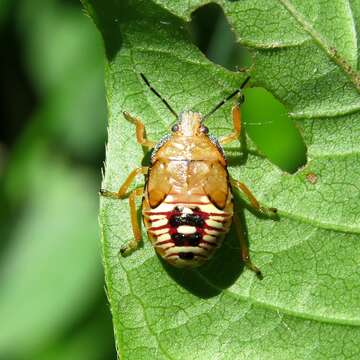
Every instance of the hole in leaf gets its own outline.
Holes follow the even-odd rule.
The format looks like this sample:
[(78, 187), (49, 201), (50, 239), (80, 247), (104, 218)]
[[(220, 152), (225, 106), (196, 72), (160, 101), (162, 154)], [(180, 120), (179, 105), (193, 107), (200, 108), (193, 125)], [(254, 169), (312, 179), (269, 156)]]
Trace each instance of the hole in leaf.
[(193, 43), (202, 51), (209, 60), (226, 68), (232, 71), (237, 71), (242, 68), (251, 66), (252, 60), (251, 56), (247, 49), (239, 45), (236, 41), (235, 33), (234, 35), (221, 7), (216, 4), (212, 3), (199, 8), (192, 13), (192, 20), (189, 29)]
[(273, 163), (283, 170), (290, 173), (294, 173), (307, 162), (307, 149), (300, 133), (293, 121), (287, 114), (285, 107), (279, 101), (274, 98), (272, 94), (263, 88), (249, 88), (244, 91), (245, 97), (245, 102), (241, 107), (243, 120), (246, 131), (249, 136), (256, 145), (262, 154), (263, 154)]
[[(305, 165), (307, 160), (307, 150), (302, 137), (293, 120), (288, 117), (285, 107), (266, 90), (262, 88), (247, 88), (245, 92), (246, 101), (241, 107), (247, 133), (263, 155), (284, 171), (294, 173), (301, 167)], [(193, 42), (205, 55), (210, 60), (232, 71), (250, 67), (252, 63), (252, 58), (248, 50), (237, 43), (236, 38), (226, 18), (222, 9), (219, 5), (211, 3), (200, 8), (193, 12), (190, 27), (190, 32)]]

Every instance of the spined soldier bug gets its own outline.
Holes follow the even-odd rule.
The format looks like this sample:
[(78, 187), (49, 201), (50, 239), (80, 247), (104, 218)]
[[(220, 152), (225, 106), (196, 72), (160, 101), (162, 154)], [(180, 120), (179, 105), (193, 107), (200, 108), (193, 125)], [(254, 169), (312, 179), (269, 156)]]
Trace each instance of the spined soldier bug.
[[(145, 128), (141, 120), (124, 111), (124, 117), (136, 126), (136, 137), (138, 143), (152, 150), (150, 166), (134, 169), (117, 192), (101, 190), (101, 195), (118, 199), (123, 199), (130, 185), (138, 174), (147, 175), (144, 188), (137, 188), (129, 194), (129, 203), (134, 239), (121, 248), (121, 254), (127, 255), (138, 247), (141, 240), (141, 233), (136, 214), (136, 196), (142, 196), (142, 210), (143, 220), (149, 237), (157, 253), (167, 262), (177, 267), (197, 267), (209, 260), (220, 245), (233, 222), (240, 240), (242, 258), (246, 266), (260, 275), (260, 270), (251, 262), (247, 245), (243, 239), (240, 220), (234, 208), (233, 189), (237, 187), (254, 209), (268, 217), (275, 217), (276, 209), (261, 206), (246, 185), (230, 177), (227, 168), (227, 163), (222, 146), (238, 139), (241, 131), (241, 122), (240, 105), (244, 99), (242, 90), (248, 81), (249, 76), (238, 89), (217, 105), (204, 117), (199, 112), (183, 111), (178, 115), (172, 108), (150, 84), (143, 74), (140, 74), (146, 84), (163, 102), (178, 121), (171, 128), (172, 133), (163, 137), (158, 143), (148, 140), (145, 135)], [(233, 132), (218, 139), (208, 133), (208, 129), (203, 122), (227, 101), (236, 96), (238, 100), (232, 109)]]

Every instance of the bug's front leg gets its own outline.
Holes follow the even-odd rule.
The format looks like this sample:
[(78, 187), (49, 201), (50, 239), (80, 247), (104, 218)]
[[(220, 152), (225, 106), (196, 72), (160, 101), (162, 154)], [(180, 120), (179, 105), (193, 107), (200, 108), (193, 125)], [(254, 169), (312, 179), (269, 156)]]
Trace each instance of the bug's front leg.
[(221, 145), (225, 145), (239, 139), (241, 132), (241, 119), (240, 104), (238, 103), (232, 107), (232, 112), (233, 128), (233, 132), (227, 135), (220, 138), (219, 141)]
[(100, 190), (100, 195), (111, 198), (116, 199), (122, 199), (126, 197), (126, 193), (129, 187), (136, 177), (136, 176), (140, 174), (144, 174), (144, 175), (148, 173), (148, 167), (139, 167), (141, 168), (137, 168), (130, 172), (130, 173), (127, 178), (121, 186), (117, 192), (113, 192), (103, 189)]
[(135, 117), (134, 117), (129, 113), (125, 111), (123, 114), (125, 118), (125, 119), (134, 124), (135, 124), (136, 128), (136, 134), (137, 142), (141, 145), (149, 148), (149, 149), (153, 148), (156, 144), (155, 142), (147, 139), (146, 136), (145, 126), (144, 125), (139, 118)]
[(270, 208), (262, 206), (255, 197), (247, 186), (243, 183), (231, 178), (230, 181), (232, 186), (240, 190), (240, 193), (241, 197), (245, 202), (247, 204), (256, 211), (260, 213), (269, 218), (276, 220), (278, 217), (276, 208)]
[(250, 258), (249, 249), (245, 238), (242, 229), (241, 222), (237, 214), (235, 212), (234, 217), (234, 223), (236, 232), (238, 236), (239, 242), (240, 240), (241, 256), (243, 261), (246, 267), (255, 272), (258, 277), (258, 278), (262, 279), (263, 277), (261, 271), (257, 266), (253, 264)]

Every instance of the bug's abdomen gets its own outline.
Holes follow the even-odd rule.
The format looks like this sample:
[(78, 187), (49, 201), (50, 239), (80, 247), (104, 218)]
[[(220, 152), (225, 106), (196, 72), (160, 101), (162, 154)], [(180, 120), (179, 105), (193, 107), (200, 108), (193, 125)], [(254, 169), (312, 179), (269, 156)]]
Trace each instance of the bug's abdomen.
[(221, 244), (224, 237), (229, 230), (232, 221), (233, 209), (231, 199), (229, 199), (228, 204), (223, 211), (214, 206), (206, 195), (192, 196), (191, 202), (182, 200), (180, 195), (174, 195), (167, 195), (163, 202), (157, 207), (152, 209), (144, 204), (143, 209), (144, 222), (148, 232), (151, 242), (158, 253), (168, 262), (177, 267), (195, 267), (201, 265), (211, 257), (215, 251)]

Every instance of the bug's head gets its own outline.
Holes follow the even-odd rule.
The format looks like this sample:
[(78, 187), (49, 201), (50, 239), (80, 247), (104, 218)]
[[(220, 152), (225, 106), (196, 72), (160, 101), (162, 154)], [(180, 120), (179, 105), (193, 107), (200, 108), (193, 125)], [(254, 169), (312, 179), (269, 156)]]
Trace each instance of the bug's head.
[(186, 137), (197, 136), (203, 135), (208, 133), (208, 128), (202, 124), (202, 117), (200, 113), (196, 112), (188, 111), (184, 111), (179, 114), (178, 122), (171, 128), (172, 132)]

